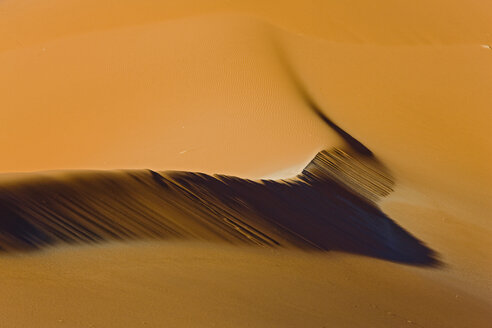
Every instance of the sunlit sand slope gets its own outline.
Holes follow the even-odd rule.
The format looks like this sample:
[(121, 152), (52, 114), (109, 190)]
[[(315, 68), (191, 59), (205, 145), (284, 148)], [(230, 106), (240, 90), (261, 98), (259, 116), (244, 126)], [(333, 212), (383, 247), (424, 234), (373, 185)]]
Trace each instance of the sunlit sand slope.
[[(479, 0), (353, 1), (271, 1), (37, 0), (0, 0), (0, 172), (13, 172), (0, 175), (0, 327), (13, 327), (404, 327), (490, 327), (492, 290), (492, 202), (492, 96), (492, 2)], [(44, 170), (57, 171), (16, 174), (12, 173)]]
[(219, 246), (213, 244), (164, 242), (166, 243), (131, 243), (102, 246), (60, 248), (40, 253), (0, 257), (2, 272), (0, 284), (4, 297), (0, 298), (3, 325), (8, 328), (27, 327), (51, 328), (56, 327), (163, 327), (287, 327), (291, 328), (312, 327), (407, 327), (484, 328), (489, 327), (491, 316), (487, 303), (458, 286), (449, 285), (442, 279), (441, 270), (411, 267), (371, 258), (336, 253), (310, 253), (282, 250)]

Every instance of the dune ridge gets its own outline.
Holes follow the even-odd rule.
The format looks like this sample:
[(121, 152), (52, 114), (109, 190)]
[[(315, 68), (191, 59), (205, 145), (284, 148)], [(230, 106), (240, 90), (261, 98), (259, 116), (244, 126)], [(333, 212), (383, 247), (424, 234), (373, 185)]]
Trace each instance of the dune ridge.
[(428, 265), (437, 264), (434, 252), (428, 248), (385, 215), (375, 204), (378, 198), (390, 192), (394, 181), (378, 164), (365, 159), (359, 159), (339, 149), (320, 152), (301, 174), (292, 179), (255, 181), (231, 176), (184, 172), (157, 172), (149, 170), (54, 173), (29, 177), (15, 183), (4, 183), (0, 188), (0, 246), (5, 251), (37, 249), (57, 243), (92, 243), (110, 240), (161, 239), (188, 239), (258, 245), (265, 247), (293, 247), (318, 250), (338, 250), (401, 262)]
[(353, 327), (489, 327), (492, 320), (492, 227), (490, 223), (492, 184), (492, 119), (491, 2), (479, 1), (307, 1), (230, 1), (78, 0), (1, 0), (0, 5), (0, 151), (0, 205), (1, 327)]

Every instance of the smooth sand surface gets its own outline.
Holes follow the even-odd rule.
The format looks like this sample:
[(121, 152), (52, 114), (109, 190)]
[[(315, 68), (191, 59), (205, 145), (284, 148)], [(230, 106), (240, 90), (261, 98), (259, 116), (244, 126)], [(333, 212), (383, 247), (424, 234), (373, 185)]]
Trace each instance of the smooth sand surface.
[(348, 145), (312, 111), (299, 89), (299, 83), (324, 114), (370, 149), (395, 179), (394, 192), (378, 203), (382, 212), (438, 254), (442, 266), (420, 267), (339, 251), (312, 254), (297, 250), (215, 244), (180, 241), (124, 242), (94, 246), (53, 247), (32, 253), (8, 253), (0, 256), (0, 319), (4, 327), (324, 327), (489, 327), (492, 320), (492, 249), (490, 220), (492, 188), (492, 111), (492, 8), (486, 1), (356, 1), (349, 3), (314, 1), (304, 4), (293, 1), (209, 1), (200, 4), (190, 1), (142, 1), (6, 0), (0, 1), (0, 171), (0, 185), (7, 190), (46, 175), (71, 173), (13, 173), (73, 169), (170, 169), (229, 174), (247, 178), (285, 178), (297, 175), (320, 150)]
[(122, 327), (161, 327), (165, 325), (184, 327), (398, 327), (487, 327), (490, 322), (490, 311), (486, 302), (466, 290), (443, 282), (442, 271), (407, 267), (377, 260), (333, 253), (327, 256), (274, 250), (223, 247), (219, 248), (197, 244), (134, 244), (99, 247), (54, 250), (44, 254), (0, 259), (1, 266), (7, 268), (0, 283), (4, 296), (0, 301), (3, 323), (9, 327)]

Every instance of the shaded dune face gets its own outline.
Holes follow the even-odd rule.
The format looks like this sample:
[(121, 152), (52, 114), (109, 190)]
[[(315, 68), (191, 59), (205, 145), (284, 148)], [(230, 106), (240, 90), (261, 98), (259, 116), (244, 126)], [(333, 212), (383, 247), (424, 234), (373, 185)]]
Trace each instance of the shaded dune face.
[(182, 239), (273, 247), (283, 247), (322, 251), (335, 250), (365, 255), (383, 259), (420, 265), (438, 264), (432, 251), (386, 216), (375, 204), (378, 198), (389, 193), (393, 184), (392, 179), (376, 161), (351, 155), (338, 149), (319, 153), (303, 172), (293, 179), (256, 181), (229, 176), (184, 172), (158, 172), (146, 170), (122, 171), (104, 171), (40, 174), (17, 181), (0, 185), (0, 246), (4, 251), (33, 250), (59, 243), (92, 243), (112, 240), (161, 239)]

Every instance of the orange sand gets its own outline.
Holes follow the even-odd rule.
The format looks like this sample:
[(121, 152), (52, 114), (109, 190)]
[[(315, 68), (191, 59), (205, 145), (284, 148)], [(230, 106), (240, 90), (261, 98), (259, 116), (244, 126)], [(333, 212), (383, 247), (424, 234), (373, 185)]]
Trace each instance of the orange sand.
[(440, 254), (445, 267), (432, 269), (418, 268), (344, 254), (309, 255), (292, 251), (274, 251), (173, 243), (111, 245), (102, 247), (52, 250), (30, 255), (0, 257), (2, 323), (7, 327), (175, 326), (224, 327), (400, 327), (488, 327), (492, 321), (492, 251), (490, 218), (492, 189), (491, 111), (492, 105), (492, 7), (486, 1), (357, 1), (349, 3), (317, 1), (302, 4), (294, 1), (210, 1), (206, 3), (126, 0), (117, 2), (89, 0), (2, 0), (0, 6), (0, 173), (66, 169), (116, 169), (127, 168), (174, 169), (233, 174), (249, 178), (294, 176), (319, 150), (344, 143), (307, 107), (279, 60), (276, 46), (281, 47), (303, 84), (326, 115), (371, 149), (396, 177), (396, 191), (382, 202), (382, 210)]

